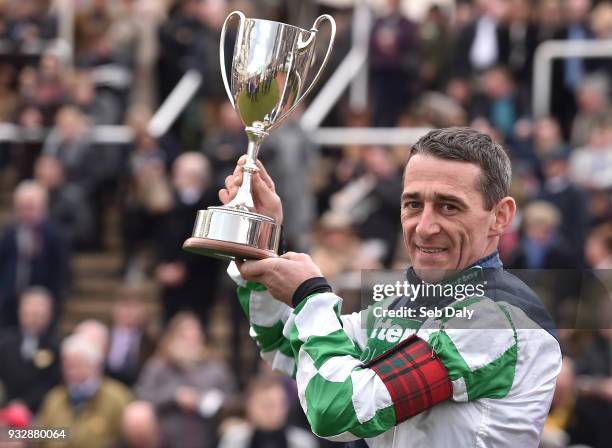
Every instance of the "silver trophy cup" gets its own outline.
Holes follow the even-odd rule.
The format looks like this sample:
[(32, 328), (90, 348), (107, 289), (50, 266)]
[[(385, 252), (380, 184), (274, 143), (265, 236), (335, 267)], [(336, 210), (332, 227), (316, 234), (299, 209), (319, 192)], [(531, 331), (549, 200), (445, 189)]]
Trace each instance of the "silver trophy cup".
[[(272, 21), (246, 18), (242, 12), (234, 11), (228, 15), (223, 25), (220, 42), (220, 62), (223, 81), (231, 103), (243, 122), (248, 137), (247, 160), (244, 166), (243, 181), (235, 198), (225, 206), (212, 207), (198, 212), (192, 235), (183, 245), (184, 250), (203, 255), (227, 259), (261, 259), (277, 255), (280, 236), (280, 226), (272, 218), (256, 213), (251, 190), (251, 177), (258, 169), (255, 163), (261, 143), (271, 130), (279, 125), (309, 92), (318, 80), (330, 56), (335, 36), (336, 28), (334, 19), (328, 15), (318, 17), (310, 30)], [(322, 64), (310, 84), (305, 85), (314, 57), (314, 49), (320, 24), (327, 19), (331, 26), (330, 42)], [(234, 15), (240, 19), (231, 67), (231, 88), (225, 69), (224, 47), (227, 24)]]

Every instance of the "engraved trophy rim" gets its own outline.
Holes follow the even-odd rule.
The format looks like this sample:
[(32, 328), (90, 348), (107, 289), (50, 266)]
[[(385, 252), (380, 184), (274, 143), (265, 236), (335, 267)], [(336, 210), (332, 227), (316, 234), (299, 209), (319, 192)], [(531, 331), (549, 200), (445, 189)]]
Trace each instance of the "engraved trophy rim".
[(313, 33), (318, 31), (311, 28), (312, 29), (307, 29), (294, 25), (289, 24), (282, 22), (267, 19), (263, 19), (246, 17), (245, 18), (246, 21), (251, 21), (266, 22), (284, 26), (284, 27), (293, 28), (306, 33)]

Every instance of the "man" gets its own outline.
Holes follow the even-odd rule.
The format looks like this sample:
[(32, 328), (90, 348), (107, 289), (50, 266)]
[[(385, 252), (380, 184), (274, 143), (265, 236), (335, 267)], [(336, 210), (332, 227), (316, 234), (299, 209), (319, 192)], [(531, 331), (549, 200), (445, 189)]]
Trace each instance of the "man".
[(68, 245), (72, 249), (79, 248), (91, 241), (93, 234), (93, 215), (90, 205), (87, 201), (85, 191), (77, 184), (66, 180), (64, 169), (59, 160), (52, 156), (39, 156), (34, 165), (34, 176), (36, 181), (48, 191), (48, 209), (50, 218), (60, 227)]
[(466, 77), (479, 73), (498, 64), (505, 64), (508, 60), (510, 49), (510, 37), (507, 30), (502, 24), (508, 11), (506, 2), (497, 0), (477, 0), (475, 3), (476, 15), (475, 19), (462, 28), (456, 38), (452, 60), (452, 69), (455, 76)]
[(148, 313), (145, 304), (139, 296), (137, 290), (124, 289), (122, 295), (114, 304), (112, 310), (112, 319), (106, 364), (106, 373), (111, 377), (130, 387), (135, 384), (146, 361), (153, 355), (155, 348), (155, 341), (147, 331)]
[(159, 422), (155, 410), (154, 405), (145, 401), (133, 401), (125, 408), (122, 418), (122, 442), (115, 448), (162, 448), (161, 432)]
[(109, 350), (109, 345), (110, 335), (108, 327), (100, 321), (95, 319), (86, 319), (75, 326), (72, 333), (82, 336), (96, 348), (105, 360)]
[(542, 189), (539, 195), (539, 199), (549, 202), (559, 210), (561, 218), (559, 229), (560, 236), (568, 243), (568, 247), (571, 258), (574, 262), (573, 266), (578, 267), (584, 264), (583, 250), (589, 226), (589, 219), (588, 196), (582, 188), (572, 183), (570, 177), (570, 167), (567, 153), (562, 150), (555, 150), (540, 157), (544, 178)]
[(211, 174), (208, 158), (198, 152), (185, 152), (175, 160), (172, 169), (172, 182), (174, 201), (172, 208), (162, 216), (155, 237), (158, 260), (155, 276), (161, 285), (161, 298), (163, 319), (166, 324), (178, 311), (191, 310), (196, 313), (206, 329), (212, 306), (216, 297), (220, 264), (214, 259), (201, 257), (181, 250), (183, 241), (191, 235), (194, 217), (199, 209), (204, 209), (215, 202), (214, 189), (210, 188)]
[(68, 249), (63, 237), (53, 221), (49, 219), (47, 205), (47, 193), (44, 188), (32, 181), (23, 181), (16, 188), (14, 194), (14, 222), (6, 228), (0, 242), (0, 326), (15, 326), (17, 322), (17, 298), (29, 286), (43, 286), (49, 290), (56, 302), (54, 306), (56, 315), (59, 310), (59, 303), (62, 299), (68, 286), (69, 274)]
[(239, 423), (229, 427), (222, 435), (218, 448), (314, 448), (319, 446), (316, 440), (309, 432), (288, 423), (289, 407), (287, 392), (281, 379), (275, 376), (262, 376), (251, 381), (247, 389), (246, 396), (245, 409), (247, 420), (244, 424)]
[(121, 422), (123, 411), (132, 398), (129, 390), (121, 384), (113, 380), (105, 378), (102, 373), (103, 357), (98, 347), (92, 341), (82, 334), (73, 334), (64, 340), (61, 347), (61, 356), (62, 368), (65, 384), (57, 386), (48, 393), (43, 404), (37, 420), (38, 426), (46, 428), (70, 428), (70, 437), (61, 441), (49, 440), (39, 446), (43, 447), (106, 447), (118, 441), (121, 434)]
[(7, 330), (0, 335), (0, 381), (4, 384), (8, 401), (17, 400), (22, 400), (32, 413), (36, 413), (45, 394), (53, 387), (61, 381), (61, 376), (58, 356), (59, 352), (59, 344), (54, 330), (51, 325), (53, 312), (53, 299), (48, 291), (41, 287), (33, 287), (24, 291), (19, 300), (18, 313), (19, 327)]
[[(287, 253), (280, 257), (239, 263), (239, 272), (233, 263), (228, 271), (237, 282), (240, 301), (248, 316), (263, 356), (275, 368), (296, 376), (300, 400), (315, 434), (338, 442), (365, 438), (356, 446), (381, 447), (510, 446), (537, 447), (561, 363), (561, 354), (550, 317), (531, 290), (513, 276), (503, 271), (497, 252), (498, 239), (509, 228), (517, 208), (508, 192), (511, 176), (510, 162), (501, 146), (486, 135), (465, 127), (430, 131), (413, 146), (405, 171), (400, 210), (404, 241), (413, 264), (406, 276), (411, 284), (457, 287), (469, 279), (484, 292), (467, 298), (406, 296), (382, 301), (364, 313), (340, 316), (341, 299), (331, 292), (317, 267), (306, 254)], [(282, 222), (282, 209), (271, 180), (261, 165), (253, 183), (257, 210)], [(408, 309), (416, 303), (427, 311), (464, 310), (461, 316), (417, 318), (377, 317), (379, 309)], [(219, 194), (225, 204), (235, 195), (241, 179), (239, 166)]]
[[(553, 63), (552, 88), (555, 93), (551, 99), (551, 110), (560, 123), (565, 135), (565, 139), (569, 139), (573, 120), (577, 111), (576, 94), (586, 75), (597, 69), (597, 63), (595, 59), (574, 58), (559, 59)], [(593, 39), (594, 35), (589, 24), (589, 15), (592, 5), (592, 0), (563, 0), (564, 24), (558, 29), (553, 38), (559, 40), (581, 42)]]
[(414, 92), (408, 87), (416, 84), (418, 62), (417, 58), (418, 26), (402, 14), (401, 0), (387, 0), (388, 13), (374, 21), (370, 38), (370, 68), (373, 103), (373, 125), (378, 126), (395, 126), (400, 115), (414, 99)]

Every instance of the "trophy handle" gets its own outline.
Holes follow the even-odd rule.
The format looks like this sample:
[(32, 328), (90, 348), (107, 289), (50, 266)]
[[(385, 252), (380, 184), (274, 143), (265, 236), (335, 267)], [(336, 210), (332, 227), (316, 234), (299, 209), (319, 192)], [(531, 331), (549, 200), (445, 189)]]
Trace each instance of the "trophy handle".
[(227, 78), (224, 51), (226, 31), (228, 23), (232, 16), (237, 15), (240, 20), (236, 42), (240, 42), (242, 39), (243, 32), (246, 19), (245, 15), (240, 11), (233, 11), (226, 17), (221, 31), (220, 42), (220, 48), (219, 52), (221, 73), (224, 85), (232, 107), (236, 108), (234, 98)]
[[(336, 25), (335, 21), (331, 15), (325, 14), (318, 17), (313, 24), (310, 30), (313, 33), (318, 33), (320, 24), (325, 20), (329, 21), (331, 28), (330, 41), (325, 55), (322, 63), (318, 71), (307, 89), (301, 94), (299, 98), (291, 109), (295, 108), (312, 89), (319, 79), (325, 67), (329, 60), (335, 39), (336, 31)], [(309, 43), (304, 44), (307, 46)]]
[(315, 37), (319, 30), (320, 23), (324, 20), (329, 21), (331, 28), (330, 40), (326, 54), (318, 71), (307, 89), (300, 95), (291, 108), (282, 114), (282, 116), (268, 129), (270, 130), (276, 128), (284, 118), (288, 116), (299, 104), (303, 99), (312, 89), (320, 77), (329, 59), (335, 39), (336, 29), (336, 25), (335, 21), (331, 15), (325, 14), (318, 17), (313, 24), (312, 28), (310, 29), (311, 35), (305, 42), (300, 41), (298, 45), (298, 50), (302, 50), (306, 49), (315, 42)]

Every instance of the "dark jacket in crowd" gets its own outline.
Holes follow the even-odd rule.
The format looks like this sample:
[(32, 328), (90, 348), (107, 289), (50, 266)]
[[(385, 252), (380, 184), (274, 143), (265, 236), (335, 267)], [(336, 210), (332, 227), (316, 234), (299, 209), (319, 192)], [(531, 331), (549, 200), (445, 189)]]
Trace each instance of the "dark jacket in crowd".
[(135, 384), (144, 365), (153, 354), (155, 350), (156, 346), (155, 340), (144, 330), (134, 330), (131, 339), (129, 343), (129, 347), (125, 354), (123, 361), (117, 364), (111, 362), (110, 355), (113, 351), (113, 343), (115, 343), (113, 336), (113, 328), (111, 328), (109, 347), (109, 355), (105, 367), (105, 373), (110, 377), (130, 387)]
[[(468, 24), (459, 34), (456, 41), (452, 65), (455, 76), (464, 78), (470, 76), (475, 72), (475, 68), (471, 64), (470, 52), (476, 36), (477, 24), (477, 20)], [(492, 65), (507, 63), (510, 50), (510, 42), (508, 29), (498, 24), (496, 28), (496, 36), (498, 53), (497, 54), (497, 59)]]
[[(577, 107), (575, 95), (575, 91), (566, 84), (566, 75), (568, 58), (554, 60), (553, 66), (552, 92), (554, 92), (551, 99), (551, 112), (559, 122), (565, 138), (569, 140), (572, 122), (577, 112)], [(594, 59), (585, 59), (575, 58), (581, 62), (583, 70), (583, 76), (594, 71), (598, 65)], [(570, 28), (567, 26), (562, 28), (555, 34), (554, 38), (558, 40), (568, 40), (570, 37)], [(588, 24), (583, 24), (582, 28), (585, 40), (593, 39), (594, 35)]]
[(589, 224), (588, 198), (584, 191), (578, 187), (568, 182), (567, 187), (559, 191), (550, 191), (545, 187), (541, 195), (540, 199), (550, 202), (557, 207), (561, 214), (561, 221), (559, 232), (567, 244), (576, 263), (574, 267), (581, 267), (584, 263), (583, 251)]
[(43, 286), (49, 290), (56, 302), (56, 313), (57, 311), (57, 304), (63, 297), (69, 281), (69, 270), (68, 251), (65, 241), (55, 224), (49, 221), (45, 221), (33, 229), (34, 237), (34, 244), (29, 253), (18, 245), (18, 225), (14, 224), (9, 226), (5, 231), (0, 243), (0, 323), (5, 326), (17, 325), (16, 313), (18, 296), (26, 288), (30, 286)]
[(35, 414), (48, 391), (61, 382), (61, 376), (59, 356), (59, 341), (53, 332), (46, 333), (39, 337), (33, 353), (27, 354), (23, 352), (22, 347), (24, 340), (24, 335), (18, 328), (6, 330), (0, 334), (0, 382), (4, 387), (7, 401), (16, 400), (22, 401)]
[(186, 278), (182, 284), (171, 287), (165, 286), (162, 291), (162, 299), (164, 310), (164, 318), (167, 322), (174, 314), (183, 309), (189, 309), (195, 312), (205, 325), (216, 294), (219, 275), (222, 263), (217, 260), (187, 252), (182, 249), (183, 242), (191, 236), (198, 210), (204, 209), (213, 205), (220, 205), (216, 193), (209, 189), (204, 191), (198, 200), (190, 204), (183, 201), (179, 194), (175, 194), (175, 205), (162, 219), (158, 235), (155, 239), (158, 251), (158, 258), (160, 262), (182, 262), (186, 268)]

